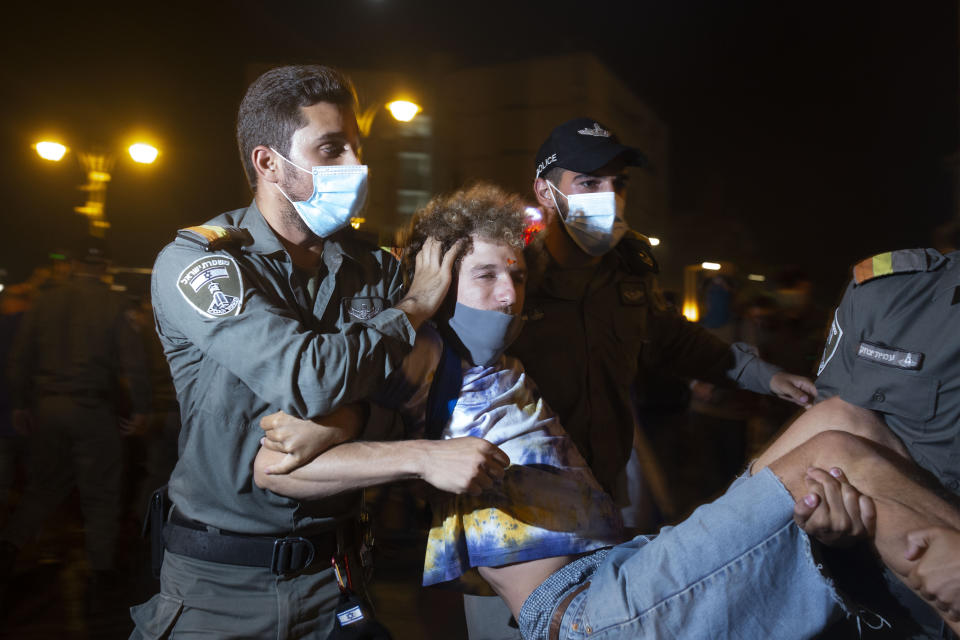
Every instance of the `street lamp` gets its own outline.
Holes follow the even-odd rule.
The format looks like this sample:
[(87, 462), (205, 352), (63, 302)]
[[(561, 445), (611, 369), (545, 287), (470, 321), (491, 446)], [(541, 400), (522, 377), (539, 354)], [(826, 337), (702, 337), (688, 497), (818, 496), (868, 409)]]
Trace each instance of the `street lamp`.
[[(106, 219), (104, 211), (107, 185), (111, 179), (111, 172), (116, 160), (111, 152), (98, 151), (77, 152), (77, 157), (87, 176), (87, 183), (78, 188), (88, 193), (86, 204), (73, 208), (76, 212), (88, 217), (90, 236), (103, 237), (110, 224)], [(45, 140), (32, 145), (40, 157), (49, 161), (61, 161), (70, 149), (66, 146), (55, 141)], [(131, 145), (127, 150), (132, 160), (142, 164), (152, 164), (160, 154), (157, 148), (145, 142), (138, 142)]]
[(376, 103), (366, 108), (357, 116), (358, 126), (362, 137), (367, 138), (370, 133), (374, 119), (381, 107), (385, 107), (395, 119), (401, 122), (410, 122), (422, 109), (418, 104), (404, 100), (394, 100), (386, 103)]
[[(371, 133), (373, 121), (381, 108), (386, 108), (395, 120), (406, 123), (412, 121), (422, 109), (418, 104), (405, 100), (393, 100), (385, 103), (378, 102), (371, 105), (357, 114), (358, 127), (362, 138), (367, 139)], [(351, 226), (356, 229), (366, 222), (366, 218), (358, 217), (352, 217), (350, 221)]]

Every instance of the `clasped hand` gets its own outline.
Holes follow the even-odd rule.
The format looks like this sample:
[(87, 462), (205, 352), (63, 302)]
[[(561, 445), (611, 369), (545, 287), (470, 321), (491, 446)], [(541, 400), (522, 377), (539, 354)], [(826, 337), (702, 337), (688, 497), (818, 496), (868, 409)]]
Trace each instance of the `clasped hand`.
[(315, 421), (300, 419), (280, 411), (264, 417), (260, 420), (260, 426), (265, 434), (260, 443), (265, 448), (285, 455), (279, 462), (266, 468), (266, 474), (286, 474), (308, 463), (318, 455), (336, 445), (356, 437), (366, 421), (367, 407), (361, 402), (341, 407), (329, 414)]

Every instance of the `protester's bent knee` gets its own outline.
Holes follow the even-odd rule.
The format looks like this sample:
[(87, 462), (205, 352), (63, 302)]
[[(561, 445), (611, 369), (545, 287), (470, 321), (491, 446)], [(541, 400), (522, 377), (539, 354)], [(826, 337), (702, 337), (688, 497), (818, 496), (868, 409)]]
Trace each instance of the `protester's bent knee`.
[(827, 430), (816, 435), (809, 440), (807, 445), (812, 451), (814, 465), (826, 469), (830, 467), (838, 467), (846, 472), (847, 463), (859, 459), (872, 452), (870, 444), (863, 438), (845, 431), (833, 430)]

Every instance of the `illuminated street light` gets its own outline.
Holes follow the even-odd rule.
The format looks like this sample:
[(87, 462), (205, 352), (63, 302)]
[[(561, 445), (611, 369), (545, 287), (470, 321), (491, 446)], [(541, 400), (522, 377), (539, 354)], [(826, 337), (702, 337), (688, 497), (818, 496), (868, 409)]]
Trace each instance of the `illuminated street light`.
[(155, 161), (159, 153), (158, 149), (147, 143), (137, 142), (139, 143), (132, 144), (128, 149), (129, 154), (134, 161), (143, 164), (150, 164)]
[[(80, 152), (76, 155), (87, 176), (87, 183), (78, 188), (87, 192), (87, 200), (83, 205), (73, 208), (76, 212), (88, 217), (89, 232), (92, 236), (103, 237), (110, 224), (106, 219), (104, 211), (107, 185), (112, 179), (111, 173), (115, 160), (112, 153), (99, 151)], [(131, 158), (136, 162), (146, 164), (154, 163), (159, 154), (158, 149), (146, 143), (138, 142), (127, 148)], [(40, 141), (33, 145), (38, 154), (45, 159), (55, 161), (61, 160), (67, 151), (67, 147), (59, 143), (50, 141)]]
[(412, 102), (401, 100), (389, 102), (386, 106), (395, 119), (402, 122), (410, 122), (421, 110), (420, 106)]
[(60, 161), (67, 151), (67, 147), (59, 143), (51, 141), (41, 141), (33, 145), (39, 156), (45, 160), (54, 161)]
[(652, 247), (654, 247), (659, 246), (660, 242), (661, 242), (659, 238), (655, 237), (648, 237), (649, 242)]
[(413, 102), (402, 100), (397, 100), (386, 103), (376, 103), (367, 108), (357, 115), (358, 126), (361, 134), (364, 138), (369, 136), (374, 119), (381, 107), (385, 107), (396, 120), (403, 122), (410, 122), (422, 109), (420, 106)]
[[(422, 109), (418, 104), (404, 100), (394, 100), (386, 103), (376, 102), (357, 114), (357, 122), (359, 131), (362, 138), (368, 138), (371, 132), (373, 122), (381, 108), (386, 108), (397, 121), (406, 123), (412, 121)], [(365, 222), (364, 218), (355, 217), (350, 219), (350, 225), (357, 229)]]
[(709, 262), (702, 262), (700, 266), (705, 270), (711, 270), (716, 271), (721, 269), (721, 265), (719, 263)]
[(747, 278), (751, 281), (758, 282), (765, 282), (766, 278), (763, 274), (748, 274)]

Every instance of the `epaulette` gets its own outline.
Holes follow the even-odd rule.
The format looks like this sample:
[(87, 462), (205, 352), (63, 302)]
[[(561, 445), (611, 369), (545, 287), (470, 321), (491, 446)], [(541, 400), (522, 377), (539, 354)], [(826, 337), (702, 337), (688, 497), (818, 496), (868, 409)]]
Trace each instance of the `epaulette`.
[(946, 260), (942, 254), (932, 249), (907, 249), (882, 253), (866, 259), (855, 265), (853, 270), (855, 284), (860, 285), (877, 278), (890, 275), (932, 271), (942, 265)]
[(184, 240), (200, 245), (205, 251), (210, 252), (232, 247), (241, 247), (253, 244), (253, 239), (248, 230), (234, 227), (228, 227), (213, 225), (199, 225), (178, 230), (177, 237)]
[(631, 272), (635, 274), (643, 274), (648, 272), (659, 273), (659, 267), (653, 255), (649, 239), (645, 236), (633, 230), (628, 230), (615, 248), (623, 261)]

